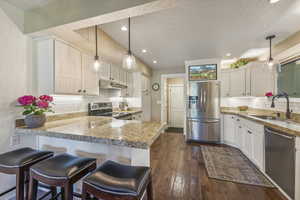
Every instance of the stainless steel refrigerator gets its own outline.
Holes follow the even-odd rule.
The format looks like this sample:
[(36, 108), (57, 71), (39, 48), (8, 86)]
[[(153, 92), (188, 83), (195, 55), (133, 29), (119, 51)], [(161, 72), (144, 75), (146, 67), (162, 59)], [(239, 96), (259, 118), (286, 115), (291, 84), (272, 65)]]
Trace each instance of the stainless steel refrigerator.
[(186, 141), (194, 141), (212, 143), (220, 143), (220, 83), (217, 81), (200, 82), (190, 81), (188, 85), (187, 92), (187, 102), (186, 137)]

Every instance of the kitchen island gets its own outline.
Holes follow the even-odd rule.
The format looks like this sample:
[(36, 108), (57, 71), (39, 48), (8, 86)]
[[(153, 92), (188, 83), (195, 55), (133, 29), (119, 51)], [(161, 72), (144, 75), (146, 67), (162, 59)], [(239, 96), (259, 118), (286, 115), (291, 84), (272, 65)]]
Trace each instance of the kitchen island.
[(150, 147), (159, 136), (163, 129), (161, 123), (155, 122), (144, 122), (132, 120), (118, 120), (110, 117), (83, 116), (74, 118), (65, 119), (47, 122), (43, 127), (32, 129), (24, 127), (17, 127), (15, 131), (16, 135), (23, 135), (34, 136), (37, 148), (57, 151), (58, 153), (67, 152), (74, 155), (96, 157), (100, 163), (108, 159), (117, 161), (125, 164), (134, 165), (150, 166)]

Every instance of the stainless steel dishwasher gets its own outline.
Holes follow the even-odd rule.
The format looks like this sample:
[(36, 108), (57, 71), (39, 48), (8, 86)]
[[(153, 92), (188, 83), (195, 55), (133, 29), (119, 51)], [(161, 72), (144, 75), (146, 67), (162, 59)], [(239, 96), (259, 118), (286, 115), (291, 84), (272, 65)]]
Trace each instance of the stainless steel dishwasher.
[(265, 127), (265, 164), (266, 174), (279, 186), (293, 199), (295, 195), (295, 137), (291, 136), (273, 129)]

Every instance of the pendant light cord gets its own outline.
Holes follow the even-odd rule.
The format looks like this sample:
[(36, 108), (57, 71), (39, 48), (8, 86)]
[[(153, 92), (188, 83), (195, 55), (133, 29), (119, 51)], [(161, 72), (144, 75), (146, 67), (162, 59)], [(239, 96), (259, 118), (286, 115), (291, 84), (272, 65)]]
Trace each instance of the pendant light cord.
[(129, 43), (128, 48), (129, 48), (128, 52), (131, 56), (131, 19), (129, 16), (128, 21), (128, 31), (129, 35), (128, 33), (128, 39)]
[(98, 30), (96, 29), (98, 29), (96, 24), (95, 26), (95, 37), (96, 51), (96, 57), (98, 60)]
[(272, 57), (272, 38), (270, 38), (270, 49), (269, 53), (270, 51), (269, 59), (273, 58)]

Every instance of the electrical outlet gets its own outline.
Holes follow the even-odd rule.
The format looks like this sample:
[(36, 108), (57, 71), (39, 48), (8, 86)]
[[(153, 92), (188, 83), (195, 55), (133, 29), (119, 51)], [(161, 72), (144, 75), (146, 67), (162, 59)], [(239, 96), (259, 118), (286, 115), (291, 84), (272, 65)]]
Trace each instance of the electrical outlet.
[(10, 140), (10, 144), (11, 146), (15, 146), (20, 144), (20, 136), (16, 135), (12, 135), (14, 136), (11, 136)]

